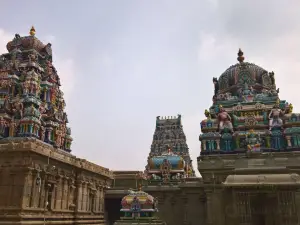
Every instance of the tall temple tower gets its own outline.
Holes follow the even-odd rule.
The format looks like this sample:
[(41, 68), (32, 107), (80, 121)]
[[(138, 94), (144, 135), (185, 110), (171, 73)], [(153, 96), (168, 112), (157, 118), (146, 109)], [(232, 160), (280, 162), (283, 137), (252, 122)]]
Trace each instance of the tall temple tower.
[(18, 33), (7, 45), (8, 53), (0, 55), (0, 184), (0, 224), (104, 224), (104, 191), (109, 186), (112, 179), (112, 173), (106, 168), (99, 166), (70, 154), (72, 141), (70, 128), (67, 126), (68, 120), (64, 110), (65, 104), (63, 93), (60, 89), (60, 81), (57, 71), (52, 63), (52, 51), (51, 44), (43, 44), (35, 35), (35, 30), (32, 26), (29, 36), (21, 37)]
[(181, 174), (186, 177), (191, 177), (195, 175), (193, 170), (192, 161), (189, 154), (189, 149), (186, 142), (186, 137), (183, 131), (183, 127), (181, 121), (181, 114), (176, 117), (168, 117), (160, 118), (159, 115), (156, 119), (156, 126), (151, 147), (151, 150), (148, 159), (148, 163), (146, 167), (146, 171), (153, 176), (158, 179), (163, 178), (161, 173), (166, 167), (169, 172), (164, 171), (168, 174), (170, 171), (170, 174)]
[(20, 37), (17, 33), (14, 39), (7, 44), (8, 53), (0, 55), (0, 99), (1, 103), (0, 116), (0, 138), (34, 137), (42, 141), (69, 152), (72, 141), (70, 128), (67, 127), (68, 120), (67, 115), (64, 110), (66, 104), (63, 97), (63, 93), (60, 89), (60, 80), (57, 72), (52, 62), (52, 51), (51, 44), (44, 45), (40, 40), (35, 37), (35, 30), (33, 26), (30, 31), (30, 35), (25, 37)]

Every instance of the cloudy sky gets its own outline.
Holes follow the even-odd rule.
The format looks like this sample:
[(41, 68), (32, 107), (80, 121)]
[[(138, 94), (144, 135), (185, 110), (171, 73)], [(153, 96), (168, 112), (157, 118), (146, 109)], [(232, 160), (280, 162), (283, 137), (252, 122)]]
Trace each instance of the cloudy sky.
[(186, 1), (174, 0), (89, 0), (85, 1), (65, 0), (53, 0), (49, 2), (29, 0), (18, 1), (0, 0), (1, 13), (0, 30), (0, 52), (6, 52), (6, 43), (13, 38), (15, 33), (26, 36), (32, 24), (36, 27), (36, 36), (46, 43), (51, 41), (54, 53), (54, 63), (58, 70), (66, 97), (67, 110), (74, 140), (72, 153), (114, 170), (143, 170), (149, 153), (155, 126), (155, 116), (174, 116), (182, 113), (183, 124), (191, 154), (195, 164), (200, 151), (198, 137), (200, 133), (199, 122), (204, 118), (203, 111), (210, 106), (213, 92), (212, 77), (217, 77), (229, 66), (236, 63), (236, 54), (240, 46), (243, 50), (247, 61), (255, 63), (270, 71), (274, 71), (277, 84), (280, 89), (281, 98), (293, 103), (295, 111), (300, 111), (299, 95), (300, 75), (300, 0), (283, 1), (279, 0), (191, 0)]

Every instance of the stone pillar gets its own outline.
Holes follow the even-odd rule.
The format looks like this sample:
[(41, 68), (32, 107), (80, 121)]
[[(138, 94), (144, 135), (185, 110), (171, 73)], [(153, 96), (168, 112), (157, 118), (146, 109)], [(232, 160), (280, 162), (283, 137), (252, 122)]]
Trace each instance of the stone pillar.
[(202, 141), (203, 151), (206, 151), (206, 140), (204, 140)]
[(77, 191), (76, 196), (77, 194), (76, 200), (76, 204), (75, 202), (76, 208), (75, 212), (76, 210), (77, 212), (81, 210), (82, 194), (82, 181), (78, 180), (76, 182), (76, 187)]
[(61, 195), (62, 193), (61, 198), (61, 209), (64, 210), (65, 210), (66, 194), (67, 194), (65, 190), (65, 186), (67, 181), (65, 177), (62, 177), (61, 184)]
[(104, 189), (101, 185), (100, 190), (100, 198), (99, 202), (100, 200), (99, 205), (99, 210), (102, 214), (104, 210), (104, 209), (103, 205), (104, 207)]
[(45, 188), (46, 174), (44, 173), (42, 174), (41, 175), (41, 183), (39, 189), (40, 190), (39, 195), (39, 199), (38, 208), (43, 208), (44, 210), (45, 204), (45, 196), (46, 192)]
[(205, 190), (206, 198), (206, 213), (207, 211), (206, 220), (206, 225), (212, 225), (213, 223), (213, 215), (214, 211), (213, 213), (212, 200), (212, 190)]
[(57, 184), (56, 193), (56, 197), (54, 203), (55, 201), (55, 207), (53, 207), (57, 210), (60, 210), (61, 209), (62, 195), (62, 176), (59, 175), (57, 178)]
[(291, 136), (286, 136), (287, 143), (287, 147), (292, 147), (291, 140)]
[(52, 204), (51, 207), (52, 209), (56, 209), (57, 195), (58, 188), (57, 184), (54, 184), (52, 192), (53, 198), (52, 196), (53, 201), (50, 203)]
[(29, 169), (29, 170), (25, 172), (25, 180), (24, 185), (25, 187), (23, 193), (23, 197), (22, 208), (29, 208), (31, 204), (32, 192), (34, 185), (34, 174), (32, 173), (32, 169)]
[(217, 148), (217, 150), (220, 150), (220, 140), (216, 140)]
[(297, 212), (297, 216), (298, 222), (297, 224), (300, 224), (300, 188), (298, 188), (295, 193), (295, 200)]
[(212, 209), (215, 215), (216, 214), (219, 216), (213, 217), (213, 224), (216, 225), (225, 225), (224, 204), (223, 206), (223, 189), (218, 189), (218, 188), (214, 190), (212, 194), (212, 204), (213, 208)]
[(189, 224), (188, 215), (188, 198), (185, 193), (184, 195), (183, 193), (182, 197), (183, 207), (184, 218), (183, 216), (183, 225), (187, 225)]
[(87, 200), (86, 191), (87, 193), (86, 186), (87, 186), (86, 182), (83, 182), (82, 185), (82, 191), (81, 195), (82, 193), (81, 205), (81, 209), (82, 211), (86, 211), (86, 204)]
[(36, 196), (38, 192), (38, 188), (35, 186), (37, 186), (36, 181), (37, 183), (37, 172), (38, 171), (34, 170), (32, 172), (32, 183), (30, 193), (29, 207), (32, 208), (30, 207), (35, 207), (35, 196)]

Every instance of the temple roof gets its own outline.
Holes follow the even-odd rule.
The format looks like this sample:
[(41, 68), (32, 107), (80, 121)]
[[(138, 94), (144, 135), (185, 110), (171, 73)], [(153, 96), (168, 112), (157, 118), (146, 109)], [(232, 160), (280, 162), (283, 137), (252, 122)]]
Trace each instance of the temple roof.
[[(219, 78), (220, 90), (219, 88), (220, 93), (224, 93), (229, 91), (233, 88), (237, 87), (238, 88), (242, 87), (243, 88), (245, 83), (247, 83), (250, 87), (251, 85), (254, 89), (259, 88), (261, 88), (261, 86), (270, 86), (272, 82), (269, 76), (268, 71), (259, 66), (252, 63), (246, 62), (244, 62), (244, 54), (240, 49), (238, 53), (238, 58), (237, 58), (239, 62), (231, 66), (222, 73)], [(247, 77), (248, 78), (244, 79), (243, 78), (247, 76)]]
[(149, 163), (150, 169), (160, 169), (160, 168), (164, 163), (166, 160), (171, 166), (171, 171), (172, 169), (177, 170), (183, 170), (184, 168), (185, 162), (183, 158), (182, 157), (171, 152), (167, 152), (169, 153), (164, 153), (158, 156), (155, 156), (150, 159), (149, 158)]
[(52, 56), (52, 52), (51, 45), (50, 43), (46, 44), (46, 45), (41, 42), (37, 37), (36, 39), (35, 32), (36, 32), (34, 27), (33, 27), (30, 29), (29, 36), (25, 36), (21, 37), (19, 34), (15, 34), (15, 36), (13, 40), (7, 43), (7, 46), (6, 46), (9, 53), (14, 51), (15, 50), (30, 50), (34, 49), (35, 50), (42, 55), (48, 55)]

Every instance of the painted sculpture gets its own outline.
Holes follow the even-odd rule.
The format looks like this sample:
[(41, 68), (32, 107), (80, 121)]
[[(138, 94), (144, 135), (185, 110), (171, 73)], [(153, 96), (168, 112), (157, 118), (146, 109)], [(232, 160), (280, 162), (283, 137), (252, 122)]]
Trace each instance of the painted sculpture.
[(221, 133), (225, 130), (223, 129), (228, 129), (231, 133), (233, 130), (233, 129), (230, 115), (229, 115), (223, 107), (223, 106), (220, 105), (219, 108), (218, 118), (219, 124), (219, 132)]
[(121, 205), (121, 215), (122, 213), (120, 220), (117, 221), (113, 224), (117, 225), (121, 224), (125, 225), (134, 224), (146, 224), (144, 225), (151, 224), (164, 225), (165, 223), (158, 219), (157, 214), (158, 210), (157, 205), (157, 199), (145, 192), (141, 190), (141, 186), (138, 191), (132, 191), (131, 189), (129, 194), (122, 198)]
[(283, 120), (281, 118), (284, 114), (284, 113), (279, 107), (279, 101), (278, 99), (273, 107), (274, 108), (270, 111), (269, 118), (269, 129), (271, 130), (276, 127), (281, 128), (282, 128), (283, 124)]
[(300, 137), (300, 114), (294, 113), (292, 104), (280, 99), (279, 90), (276, 85), (274, 72), (269, 72), (262, 68), (252, 63), (244, 62), (245, 59), (243, 51), (239, 50), (238, 55), (238, 63), (230, 67), (218, 78), (213, 78), (214, 88), (213, 103), (211, 107), (205, 111), (206, 118), (200, 124), (202, 133), (199, 138), (201, 142), (201, 154), (230, 154), (247, 152), (282, 151), (297, 151), (300, 147), (298, 140)]
[(29, 36), (22, 37), (17, 33), (14, 39), (7, 44), (8, 53), (0, 55), (0, 139), (7, 138), (34, 137), (70, 153), (72, 140), (70, 128), (67, 127), (68, 120), (67, 115), (64, 111), (65, 103), (63, 93), (60, 89), (60, 80), (56, 70), (52, 63), (52, 49), (50, 43), (44, 45), (40, 40), (35, 37), (36, 30), (32, 26)]
[(147, 174), (148, 180), (152, 183), (165, 183), (176, 182), (180, 181), (188, 176), (188, 175), (192, 171), (186, 166), (185, 161), (181, 156), (176, 154), (172, 152), (170, 148), (167, 146), (168, 150), (160, 155), (154, 156), (149, 158), (145, 173)]

